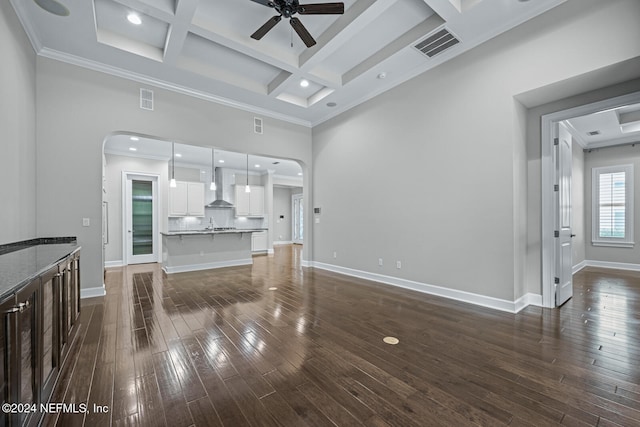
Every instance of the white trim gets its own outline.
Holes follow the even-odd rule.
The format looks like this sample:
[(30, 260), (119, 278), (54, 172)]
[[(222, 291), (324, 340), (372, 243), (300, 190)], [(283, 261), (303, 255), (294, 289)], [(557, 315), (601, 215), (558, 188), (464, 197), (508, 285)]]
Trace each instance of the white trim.
[(176, 267), (163, 266), (162, 269), (165, 273), (169, 274), (185, 272), (196, 271), (221, 268), (227, 267), (249, 265), (254, 264), (251, 258), (247, 259), (243, 259), (226, 261), (213, 262), (209, 263), (195, 264), (183, 266), (174, 266)]
[(313, 261), (303, 260), (305, 259), (301, 260), (301, 266), (304, 267), (308, 268), (313, 267), (314, 262)]
[(602, 268), (623, 270), (636, 271), (640, 271), (640, 264), (625, 263), (615, 262), (602, 261), (590, 260), (585, 261), (585, 267), (595, 267)]
[(594, 241), (596, 240), (592, 241), (592, 246), (611, 247), (632, 248), (634, 247), (635, 243), (636, 242), (624, 242), (602, 241)]
[(125, 265), (123, 261), (124, 260), (118, 260), (114, 261), (105, 261), (105, 263), (104, 267), (107, 268), (111, 268), (122, 267)]
[(270, 110), (253, 106), (209, 93), (168, 82), (116, 67), (107, 65), (91, 60), (55, 50), (47, 47), (37, 50), (38, 55), (47, 58), (52, 59), (91, 70), (126, 79), (197, 98), (260, 115), (311, 128), (312, 124), (310, 121), (301, 119), (288, 115), (274, 112)]
[(514, 301), (514, 313), (518, 313), (525, 308), (530, 305), (537, 306), (542, 306), (542, 295), (538, 294), (528, 293)]
[(584, 260), (583, 261), (573, 266), (572, 270), (572, 274), (575, 274), (584, 268), (587, 267), (587, 262), (588, 261)]
[(312, 267), (334, 272), (350, 276), (373, 281), (411, 290), (473, 304), (511, 313), (517, 313), (528, 305), (541, 305), (542, 299), (540, 295), (531, 294), (527, 294), (515, 301), (511, 301), (468, 292), (418, 282), (349, 268), (318, 262), (312, 262)]
[(273, 250), (275, 249), (271, 248), (267, 250), (267, 254), (272, 255), (276, 252)]
[(106, 288), (104, 284), (102, 286), (90, 288), (81, 288), (80, 291), (80, 297), (81, 299), (97, 297), (101, 297), (106, 295)]
[(555, 272), (555, 240), (553, 233), (555, 225), (554, 198), (553, 184), (555, 166), (553, 160), (553, 132), (554, 124), (564, 120), (589, 114), (604, 110), (640, 102), (640, 91), (626, 95), (584, 105), (541, 116), (541, 203), (542, 225), (541, 231), (542, 235), (541, 255), (542, 267), (542, 285), (543, 307), (555, 308), (555, 286), (554, 282)]
[(274, 247), (276, 245), (286, 245), (293, 244), (293, 242), (291, 241), (274, 241), (273, 243)]

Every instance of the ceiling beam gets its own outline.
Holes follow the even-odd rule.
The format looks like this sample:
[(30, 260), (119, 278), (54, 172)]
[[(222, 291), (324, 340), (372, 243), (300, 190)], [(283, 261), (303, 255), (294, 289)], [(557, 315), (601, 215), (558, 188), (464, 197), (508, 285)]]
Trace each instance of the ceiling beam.
[(343, 84), (346, 84), (383, 62), (401, 50), (406, 48), (424, 36), (430, 33), (445, 23), (443, 19), (435, 13), (411, 29), (354, 67), (343, 75)]
[(198, 4), (198, 0), (178, 0), (176, 7), (175, 17), (170, 26), (164, 49), (164, 63), (173, 65), (177, 62), (187, 37), (191, 23), (196, 12)]
[(280, 78), (271, 82), (269, 89), (270, 96), (276, 97), (283, 93), (290, 84), (304, 78), (308, 79), (332, 89), (336, 89), (342, 86), (342, 76), (324, 71), (324, 75), (311, 71), (319, 64), (342, 47), (353, 37), (400, 0), (359, 0), (353, 5), (321, 35), (317, 39), (317, 44), (311, 48), (307, 49), (299, 56), (299, 67), (286, 78)]

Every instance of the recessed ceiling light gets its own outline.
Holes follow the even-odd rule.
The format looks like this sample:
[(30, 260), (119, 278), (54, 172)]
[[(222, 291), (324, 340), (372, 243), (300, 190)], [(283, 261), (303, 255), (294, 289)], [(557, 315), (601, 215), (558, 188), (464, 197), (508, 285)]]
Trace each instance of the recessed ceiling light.
[(334, 102), (328, 102), (326, 105), (329, 107), (335, 107), (338, 105)]
[(135, 25), (139, 25), (143, 22), (142, 21), (139, 15), (135, 13), (129, 13), (127, 16), (127, 20), (131, 23)]
[(137, 148), (133, 147), (131, 147), (130, 146), (129, 151), (137, 151)]
[(377, 77), (379, 79), (385, 79), (386, 77), (386, 73), (384, 72), (382, 72), (378, 74)]
[(309, 86), (309, 81), (305, 79), (302, 79), (300, 82), (300, 86), (305, 88)]
[(303, 175), (300, 171), (300, 173), (298, 173), (298, 176), (302, 176)]
[(255, 166), (254, 164), (255, 168), (260, 168), (260, 164), (255, 164)]
[(221, 159), (217, 161), (220, 163), (225, 163), (225, 160)]
[(139, 141), (139, 138), (134, 136), (131, 136), (130, 139), (132, 141)]
[(180, 158), (181, 156), (182, 158), (182, 155), (178, 153), (176, 153), (175, 156), (176, 157)]

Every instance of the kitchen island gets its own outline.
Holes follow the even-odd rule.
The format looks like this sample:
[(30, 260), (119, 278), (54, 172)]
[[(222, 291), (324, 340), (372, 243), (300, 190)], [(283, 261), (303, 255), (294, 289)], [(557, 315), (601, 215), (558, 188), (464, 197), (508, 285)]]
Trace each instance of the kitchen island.
[(252, 233), (261, 232), (266, 229), (208, 229), (206, 230), (193, 230), (162, 232), (162, 269), (168, 274), (243, 265), (249, 265), (253, 263), (252, 258), (251, 237)]

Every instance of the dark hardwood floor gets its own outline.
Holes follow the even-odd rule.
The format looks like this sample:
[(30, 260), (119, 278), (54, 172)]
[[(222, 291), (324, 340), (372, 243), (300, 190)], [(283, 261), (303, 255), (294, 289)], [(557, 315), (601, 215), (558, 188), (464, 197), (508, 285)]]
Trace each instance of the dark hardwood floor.
[[(544, 426), (548, 425), (591, 426), (640, 426), (640, 273), (585, 268), (574, 277), (574, 297), (557, 311), (532, 307), (514, 315), (312, 269), (302, 269), (300, 247), (277, 247), (275, 256), (255, 257), (254, 265), (166, 276), (156, 264), (107, 270), (107, 297), (83, 302), (80, 327), (69, 359), (51, 402), (88, 403), (89, 414), (51, 414), (43, 425), (82, 426), (136, 425), (153, 426), (449, 426)], [(399, 345), (384, 344), (385, 336), (398, 337)], [(109, 412), (95, 413), (92, 405), (105, 405)]]

